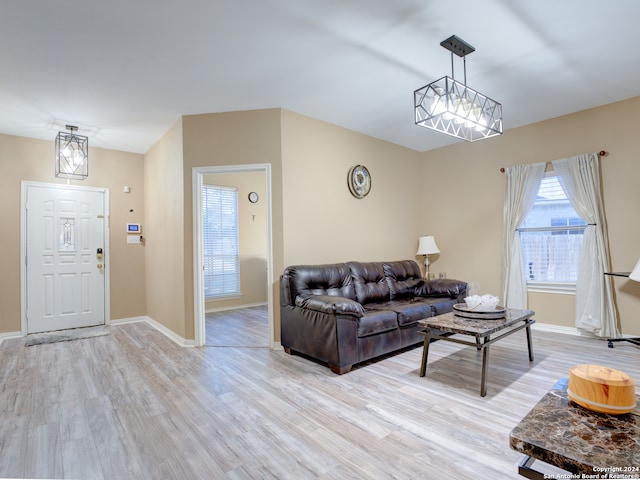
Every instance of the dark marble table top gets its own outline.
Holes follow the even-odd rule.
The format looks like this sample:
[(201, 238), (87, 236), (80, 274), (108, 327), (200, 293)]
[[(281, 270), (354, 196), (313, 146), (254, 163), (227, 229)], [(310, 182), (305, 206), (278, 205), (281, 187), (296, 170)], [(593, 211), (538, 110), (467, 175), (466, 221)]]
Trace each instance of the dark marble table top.
[(640, 406), (630, 413), (621, 415), (611, 415), (594, 412), (584, 408), (569, 400), (566, 391), (568, 379), (561, 379), (510, 433), (510, 447), (524, 454), (575, 474), (600, 475), (596, 477), (578, 477), (581, 478), (640, 478)]
[(427, 329), (434, 329), (446, 332), (458, 333), (468, 335), (479, 337), (484, 337), (522, 321), (529, 320), (536, 312), (529, 310), (507, 309), (504, 318), (490, 320), (476, 319), (472, 319), (456, 315), (455, 312), (451, 312), (422, 320), (418, 320), (418, 324)]

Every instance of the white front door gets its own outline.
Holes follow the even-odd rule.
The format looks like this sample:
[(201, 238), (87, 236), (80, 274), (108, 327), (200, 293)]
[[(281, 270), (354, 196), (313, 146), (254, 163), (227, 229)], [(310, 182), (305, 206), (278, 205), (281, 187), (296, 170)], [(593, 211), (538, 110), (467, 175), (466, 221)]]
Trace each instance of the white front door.
[(105, 245), (105, 190), (45, 184), (28, 184), (26, 188), (25, 209), (26, 293), (26, 313), (27, 333), (32, 333), (105, 324), (105, 267), (107, 256)]

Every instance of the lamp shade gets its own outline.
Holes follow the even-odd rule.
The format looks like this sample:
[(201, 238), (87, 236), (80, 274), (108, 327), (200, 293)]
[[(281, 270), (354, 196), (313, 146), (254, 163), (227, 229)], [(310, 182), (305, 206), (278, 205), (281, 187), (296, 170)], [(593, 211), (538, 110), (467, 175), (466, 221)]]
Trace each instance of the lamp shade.
[(639, 282), (640, 282), (640, 260), (639, 260), (633, 270), (629, 275), (629, 278), (634, 281)]
[(436, 254), (440, 253), (440, 252), (436, 244), (433, 236), (424, 236), (419, 238), (419, 244), (418, 249), (416, 255), (427, 255)]

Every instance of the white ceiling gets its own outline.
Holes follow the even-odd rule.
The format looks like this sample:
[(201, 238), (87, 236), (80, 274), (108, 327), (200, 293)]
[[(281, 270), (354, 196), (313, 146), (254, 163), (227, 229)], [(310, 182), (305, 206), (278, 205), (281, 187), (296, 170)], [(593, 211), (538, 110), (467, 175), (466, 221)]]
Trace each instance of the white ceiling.
[[(640, 1), (636, 0), (392, 0), (1, 0), (0, 5), (0, 133), (53, 140), (65, 124), (76, 124), (95, 146), (144, 154), (181, 115), (281, 107), (420, 151), (432, 149), (460, 141), (413, 125), (413, 90), (451, 73), (451, 54), (438, 44), (453, 33), (477, 48), (467, 59), (467, 85), (503, 104), (505, 130), (530, 123), (640, 95), (640, 63), (636, 49), (640, 43)], [(462, 80), (462, 62), (455, 56), (456, 78)]]

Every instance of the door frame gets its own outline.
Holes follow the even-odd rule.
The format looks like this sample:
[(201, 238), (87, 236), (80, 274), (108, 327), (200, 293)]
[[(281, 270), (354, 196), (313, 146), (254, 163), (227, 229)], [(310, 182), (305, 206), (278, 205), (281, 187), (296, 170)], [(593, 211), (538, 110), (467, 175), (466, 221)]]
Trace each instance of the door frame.
[(206, 341), (204, 288), (203, 269), (203, 243), (202, 234), (203, 230), (202, 191), (205, 175), (226, 173), (265, 172), (266, 193), (267, 241), (267, 289), (269, 344), (270, 349), (274, 349), (275, 341), (273, 283), (272, 273), (273, 271), (272, 210), (271, 164), (244, 164), (240, 165), (197, 167), (192, 168), (193, 218), (193, 245), (194, 325), (195, 347), (204, 346)]
[(104, 317), (105, 325), (110, 325), (110, 246), (109, 241), (110, 237), (109, 204), (109, 189), (105, 188), (60, 184), (54, 184), (41, 182), (25, 181), (21, 181), (21, 188), (20, 217), (20, 250), (21, 316), (21, 336), (27, 335), (27, 263), (27, 220), (26, 216), (27, 198), (27, 192), (30, 187), (34, 187), (55, 189), (98, 192), (104, 194), (104, 248), (105, 254), (103, 259), (104, 283)]

